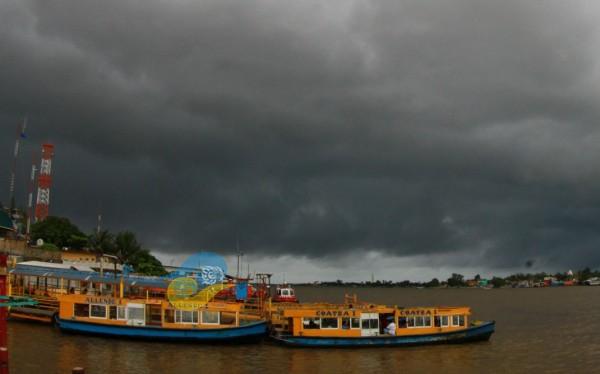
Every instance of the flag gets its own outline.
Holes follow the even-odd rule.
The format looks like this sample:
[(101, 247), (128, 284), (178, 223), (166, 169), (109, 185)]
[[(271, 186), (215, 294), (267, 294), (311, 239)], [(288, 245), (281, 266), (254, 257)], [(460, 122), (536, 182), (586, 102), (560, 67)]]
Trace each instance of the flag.
[(25, 139), (26, 139), (26, 133), (25, 133), (27, 122), (27, 118), (25, 118), (23, 124), (23, 125), (20, 132), (20, 138)]
[(246, 300), (248, 297), (248, 283), (243, 281), (238, 280), (236, 284), (236, 300)]

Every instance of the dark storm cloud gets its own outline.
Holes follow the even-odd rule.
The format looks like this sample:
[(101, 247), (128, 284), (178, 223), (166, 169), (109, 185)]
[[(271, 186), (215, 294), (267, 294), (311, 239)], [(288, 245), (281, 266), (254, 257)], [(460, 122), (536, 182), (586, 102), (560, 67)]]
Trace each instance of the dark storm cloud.
[(135, 229), (149, 247), (178, 253), (203, 248), (233, 249), (237, 236), (247, 252), (303, 255), (332, 258), (349, 250), (376, 250), (401, 255), (455, 253), (460, 262), (474, 256), (489, 267), (523, 265), (527, 261), (562, 266), (570, 263), (600, 265), (599, 204), (598, 139), (598, 22), (588, 2), (385, 1), (291, 1), (215, 1), (5, 1), (0, 6), (0, 118), (7, 129), (0, 142), (10, 155), (12, 130), (22, 113), (30, 115), (31, 143), (48, 139), (57, 143), (52, 211), (92, 228), (98, 209), (110, 227)]

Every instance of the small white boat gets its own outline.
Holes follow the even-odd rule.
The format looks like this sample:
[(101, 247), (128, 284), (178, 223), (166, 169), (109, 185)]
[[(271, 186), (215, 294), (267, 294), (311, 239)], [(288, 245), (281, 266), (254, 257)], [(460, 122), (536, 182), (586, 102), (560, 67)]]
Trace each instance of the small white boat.
[(588, 279), (583, 282), (585, 285), (594, 286), (600, 286), (600, 278), (596, 277), (593, 277)]

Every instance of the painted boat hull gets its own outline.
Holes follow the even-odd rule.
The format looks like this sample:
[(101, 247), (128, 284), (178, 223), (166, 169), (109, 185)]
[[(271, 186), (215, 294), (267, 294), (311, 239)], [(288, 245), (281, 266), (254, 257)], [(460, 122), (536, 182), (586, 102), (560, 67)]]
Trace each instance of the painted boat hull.
[(271, 336), (275, 341), (291, 346), (306, 347), (371, 347), (394, 346), (409, 346), (433, 344), (453, 344), (488, 340), (495, 330), (495, 321), (489, 321), (476, 326), (472, 326), (465, 330), (459, 331), (434, 334), (405, 336), (352, 337), (350, 338), (330, 337), (305, 337), (285, 335)]
[(256, 322), (238, 327), (209, 329), (171, 329), (156, 327), (145, 326), (141, 327), (135, 326), (118, 326), (97, 324), (63, 319), (57, 319), (57, 324), (61, 331), (72, 333), (95, 335), (122, 338), (150, 340), (171, 341), (200, 342), (221, 342), (225, 343), (234, 342), (250, 342), (260, 340), (267, 335), (267, 321)]

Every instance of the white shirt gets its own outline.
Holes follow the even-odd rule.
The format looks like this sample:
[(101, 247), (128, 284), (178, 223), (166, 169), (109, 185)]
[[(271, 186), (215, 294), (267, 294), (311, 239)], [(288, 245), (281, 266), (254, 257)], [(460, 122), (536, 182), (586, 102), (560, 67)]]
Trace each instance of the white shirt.
[(388, 324), (385, 329), (385, 333), (391, 335), (396, 335), (396, 326), (394, 322), (392, 322)]

